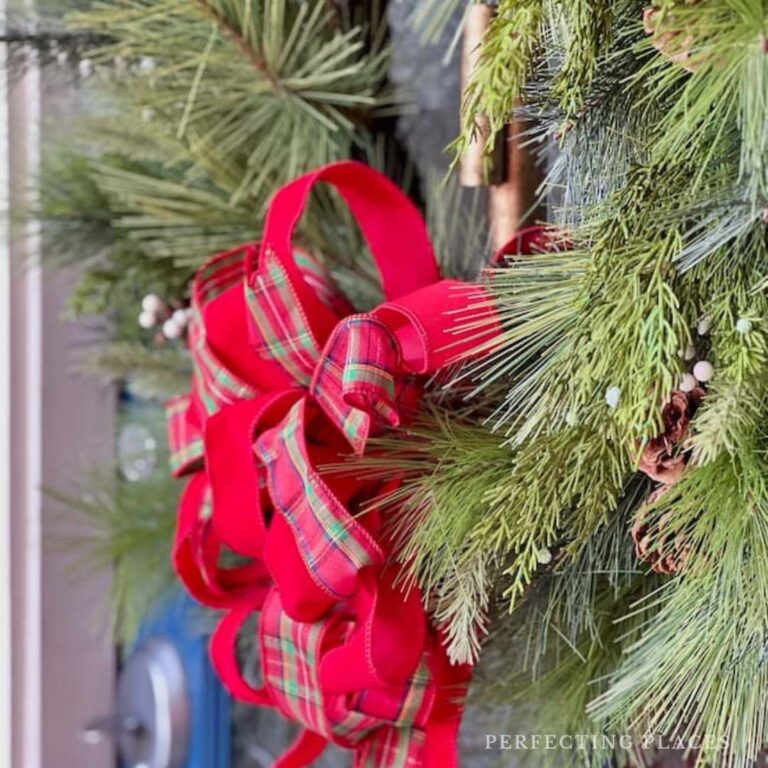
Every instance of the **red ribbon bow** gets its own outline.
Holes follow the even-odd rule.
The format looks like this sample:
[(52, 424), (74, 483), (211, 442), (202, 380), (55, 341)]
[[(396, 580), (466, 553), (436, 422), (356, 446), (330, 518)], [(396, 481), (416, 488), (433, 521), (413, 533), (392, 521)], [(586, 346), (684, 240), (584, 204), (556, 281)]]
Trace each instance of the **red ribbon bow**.
[[(174, 559), (179, 576), (198, 600), (229, 612), (212, 639), (213, 660), (226, 686), (240, 699), (277, 708), (306, 729), (278, 766), (307, 766), (329, 740), (355, 750), (357, 766), (423, 765), (445, 768), (455, 764), (455, 739), (470, 669), (449, 664), (435, 630), (429, 626), (417, 588), (404, 595), (395, 585), (399, 567), (391, 565), (378, 511), (357, 518), (352, 512), (373, 490), (368, 482), (348, 476), (321, 476), (317, 468), (350, 450), (363, 454), (369, 435), (386, 426), (395, 427), (420, 398), (420, 376), (435, 371), (479, 342), (477, 338), (457, 341), (450, 314), (468, 307), (472, 294), (455, 281), (441, 280), (420, 213), (390, 181), (366, 166), (347, 161), (322, 168), (280, 189), (271, 204), (262, 241), (217, 256), (199, 271), (194, 283), (189, 342), (195, 366), (192, 394), (169, 403), (169, 433), (175, 474), (195, 473), (182, 496)], [(358, 220), (377, 265), (387, 301), (368, 314), (354, 314), (316, 261), (292, 247), (293, 230), (317, 181), (334, 184)], [(254, 690), (241, 676), (233, 651), (237, 634), (252, 611), (261, 611), (259, 634), (264, 688)], [(245, 565), (225, 569), (219, 562), (224, 548), (249, 559)]]

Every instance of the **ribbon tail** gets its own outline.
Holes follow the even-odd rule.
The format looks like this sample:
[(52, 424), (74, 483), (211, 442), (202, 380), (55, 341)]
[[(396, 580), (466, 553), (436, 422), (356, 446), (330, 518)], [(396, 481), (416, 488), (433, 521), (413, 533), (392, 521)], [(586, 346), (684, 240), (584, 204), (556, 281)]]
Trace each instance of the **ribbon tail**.
[(241, 606), (229, 612), (220, 622), (211, 639), (210, 652), (212, 664), (224, 686), (234, 699), (258, 706), (273, 706), (273, 701), (266, 688), (257, 689), (250, 685), (244, 678), (239, 665), (236, 648), (239, 635), (243, 627), (253, 612), (261, 607), (259, 604)]
[[(390, 726), (377, 729), (356, 751), (353, 768), (424, 768), (425, 735), (423, 731), (407, 727), (395, 727)], [(428, 768), (455, 768), (455, 763), (452, 765), (435, 763)]]
[(457, 717), (450, 720), (428, 722), (426, 730), (426, 741), (424, 753), (424, 768), (459, 768), (458, 747), (458, 736), (461, 719)]
[(309, 730), (303, 730), (291, 746), (274, 762), (274, 768), (304, 768), (309, 765), (321, 755), (328, 743), (326, 739)]

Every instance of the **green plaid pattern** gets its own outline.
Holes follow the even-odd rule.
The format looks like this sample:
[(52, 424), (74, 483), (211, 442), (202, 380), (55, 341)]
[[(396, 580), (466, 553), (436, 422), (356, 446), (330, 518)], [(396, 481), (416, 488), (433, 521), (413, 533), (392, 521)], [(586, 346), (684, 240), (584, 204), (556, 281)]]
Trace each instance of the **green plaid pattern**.
[(299, 386), (309, 386), (321, 350), (310, 329), (310, 325), (299, 300), (293, 291), (290, 281), (274, 254), (268, 251), (262, 268), (252, 276), (252, 284), (246, 283), (246, 302), (262, 343), (255, 350), (264, 357), (274, 359), (282, 365)]
[(372, 426), (371, 413), (376, 414), (380, 420), (392, 426), (400, 423), (396, 404), (397, 384), (394, 374), (399, 362), (399, 349), (393, 334), (381, 322), (369, 316), (357, 315), (346, 318), (339, 323), (328, 343), (312, 382), (311, 393), (335, 423), (339, 425), (348, 441), (358, 453), (362, 453)]
[(200, 270), (195, 280), (191, 307), (192, 314), (188, 328), (189, 346), (194, 365), (193, 396), (206, 416), (210, 416), (226, 405), (254, 397), (259, 394), (257, 390), (228, 370), (216, 356), (208, 344), (205, 330), (203, 313), (206, 305), (221, 294), (244, 281), (246, 245), (215, 258)]
[(261, 663), (265, 681), (283, 714), (299, 722), (312, 731), (330, 738), (330, 727), (324, 712), (321, 688), (318, 677), (320, 650), (325, 634), (329, 628), (328, 622), (299, 622), (292, 619), (283, 611), (277, 592), (273, 590), (270, 594), (261, 614), (260, 634), (261, 638)]
[(172, 474), (177, 477), (192, 471), (201, 469), (204, 455), (204, 447), (201, 433), (189, 418), (189, 410), (191, 400), (189, 396), (179, 396), (169, 401), (166, 405), (167, 430), (170, 452), (170, 463)]
[(422, 768), (424, 763), (425, 732), (415, 728), (405, 728), (383, 727), (376, 732), (374, 736), (365, 742), (358, 750), (356, 757), (355, 768), (406, 768)]
[(357, 573), (361, 568), (383, 561), (383, 553), (372, 537), (349, 513), (328, 487), (311, 463), (305, 441), (306, 402), (300, 399), (293, 406), (279, 426), (265, 432), (256, 440), (255, 449), (268, 473), (273, 504), (291, 527), (305, 564), (316, 580), (338, 599), (347, 598), (353, 594), (357, 584)]
[(277, 592), (273, 590), (264, 605), (260, 619), (261, 663), (266, 685), (281, 712), (315, 733), (357, 750), (357, 764), (378, 768), (415, 768), (422, 765), (425, 726), (434, 701), (434, 694), (426, 658), (412, 678), (400, 693), (378, 690), (351, 696), (324, 696), (318, 674), (322, 651), (344, 638), (352, 626), (351, 622), (332, 616), (313, 623), (295, 621), (284, 612)]

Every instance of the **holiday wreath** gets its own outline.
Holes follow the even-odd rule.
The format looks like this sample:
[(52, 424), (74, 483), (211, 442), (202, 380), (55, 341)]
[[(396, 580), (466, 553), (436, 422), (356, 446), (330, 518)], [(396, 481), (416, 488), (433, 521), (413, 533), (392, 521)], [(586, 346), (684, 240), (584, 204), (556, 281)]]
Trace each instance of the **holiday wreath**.
[[(172, 548), (177, 573), (197, 599), (226, 613), (212, 643), (214, 661), (235, 697), (277, 708), (305, 730), (279, 765), (306, 765), (328, 741), (353, 749), (359, 766), (451, 765), (461, 711), (493, 704), (499, 733), (600, 734), (555, 749), (518, 754), (538, 765), (653, 765), (669, 743), (696, 765), (754, 766), (768, 740), (768, 327), (768, 130), (768, 18), (764, 0), (665, 0), (652, 6), (630, 0), (503, 0), (487, 5), (447, 0), (410, 0), (389, 4), (295, 0), (103, 0), (83, 3), (67, 17), (81, 76), (97, 80), (110, 109), (85, 121), (88, 149), (56, 153), (44, 168), (42, 210), (51, 257), (66, 251), (92, 257), (71, 302), (76, 314), (111, 311), (114, 337), (88, 357), (88, 368), (126, 381), (141, 396), (168, 399), (173, 472), (189, 476), (172, 542), (177, 489), (153, 486), (163, 563)], [(490, 186), (461, 193), (454, 173), (420, 174), (440, 131), (419, 137), (420, 124), (434, 129), (443, 86), (458, 93), (458, 35), (465, 33), (463, 95), (449, 110), (450, 153), (465, 184)], [(146, 548), (116, 550), (122, 630), (147, 592), (129, 588), (146, 562)], [(257, 614), (262, 689), (242, 675), (233, 647), (238, 637), (255, 646), (245, 620)], [(128, 508), (109, 520), (142, 520)]]

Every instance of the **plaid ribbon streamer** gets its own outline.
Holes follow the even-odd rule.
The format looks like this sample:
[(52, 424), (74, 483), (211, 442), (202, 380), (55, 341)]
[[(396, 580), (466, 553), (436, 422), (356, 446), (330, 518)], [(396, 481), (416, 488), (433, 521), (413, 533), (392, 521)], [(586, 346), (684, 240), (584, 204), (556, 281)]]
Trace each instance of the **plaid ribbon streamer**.
[(320, 349), (312, 333), (308, 320), (284, 270), (275, 258), (268, 253), (264, 267), (253, 275), (252, 283), (246, 283), (247, 302), (257, 333), (252, 335), (261, 340), (256, 350), (262, 357), (274, 359), (282, 365), (299, 386), (308, 386), (320, 355)]
[(193, 397), (202, 407), (205, 416), (210, 416), (226, 405), (255, 397), (259, 391), (235, 375), (222, 363), (208, 343), (204, 318), (204, 309), (211, 301), (231, 288), (240, 285), (244, 278), (246, 246), (221, 254), (203, 267), (195, 280), (191, 305), (192, 312), (188, 328), (188, 339), (194, 367), (193, 384)]
[(281, 608), (278, 595), (273, 591), (267, 599), (260, 619), (261, 661), (265, 682), (278, 706), (285, 716), (300, 723), (311, 731), (330, 738), (331, 732), (324, 710), (321, 688), (318, 677), (318, 662), (321, 656), (321, 647), (332, 625), (327, 622), (299, 622), (290, 618)]
[(228, 290), (242, 282), (245, 272), (244, 254), (247, 246), (243, 246), (216, 256), (203, 266), (195, 277), (190, 308), (191, 316), (188, 325), (188, 344), (193, 364), (192, 391), (190, 395), (172, 399), (166, 406), (166, 415), (172, 473), (177, 477), (199, 469), (205, 455), (199, 415), (204, 419), (228, 404), (255, 397), (259, 392), (234, 375), (221, 363), (208, 343), (204, 320), (204, 310), (207, 304)]
[(339, 617), (311, 623), (295, 621), (284, 611), (277, 594), (273, 592), (268, 597), (261, 614), (261, 660), (267, 686), (275, 703), (285, 716), (297, 721), (313, 732), (346, 746), (359, 749), (358, 759), (361, 765), (379, 766), (420, 765), (424, 742), (424, 730), (434, 699), (434, 693), (426, 655), (414, 674), (402, 684), (402, 690), (390, 692), (384, 697), (364, 691), (352, 696), (335, 695), (328, 701), (323, 698), (319, 672), (324, 652), (338, 643), (353, 625)]
[(388, 727), (383, 728), (361, 746), (356, 755), (355, 768), (379, 768), (384, 765), (390, 768), (421, 768), (424, 760), (425, 736), (423, 730), (412, 728), (400, 728)]
[(177, 477), (202, 467), (204, 448), (201, 431), (192, 420), (190, 410), (191, 396), (180, 396), (170, 400), (166, 405), (167, 430), (170, 448), (170, 464), (173, 475)]
[(264, 433), (257, 441), (255, 447), (258, 456), (267, 470), (270, 493), (276, 508), (292, 529), (307, 568), (324, 588), (336, 599), (350, 598), (355, 592), (358, 572), (363, 568), (383, 561), (383, 553), (372, 537), (349, 513), (314, 469), (303, 438), (306, 433), (306, 401), (300, 400), (290, 410), (279, 426)]

